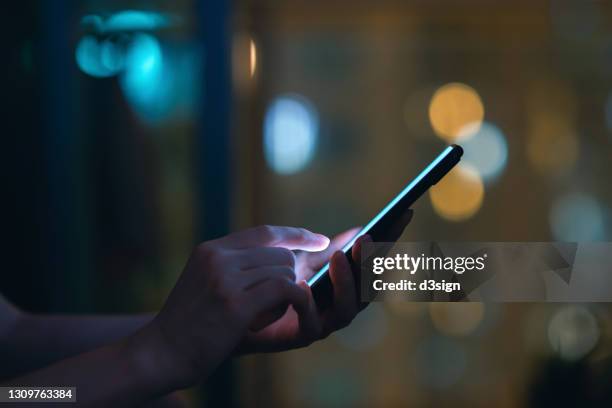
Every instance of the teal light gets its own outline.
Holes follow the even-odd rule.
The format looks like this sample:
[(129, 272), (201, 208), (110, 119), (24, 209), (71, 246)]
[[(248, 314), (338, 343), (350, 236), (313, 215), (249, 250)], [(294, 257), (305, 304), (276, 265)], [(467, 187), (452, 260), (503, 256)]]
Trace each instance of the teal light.
[(475, 168), (486, 183), (494, 182), (501, 175), (507, 164), (508, 158), (508, 146), (506, 138), (500, 129), (492, 123), (486, 122), (482, 122), (482, 124), (469, 124), (461, 129), (457, 141), (464, 148), (463, 162), (471, 165)]
[(106, 20), (104, 27), (105, 31), (109, 32), (114, 31), (130, 31), (134, 30), (143, 31), (153, 30), (168, 27), (170, 19), (164, 15), (156, 12), (132, 10), (126, 10), (114, 14)]
[(136, 31), (152, 31), (170, 26), (171, 22), (171, 18), (161, 13), (151, 11), (131, 10), (124, 10), (113, 14), (105, 19), (97, 15), (86, 15), (81, 20), (81, 25), (86, 29), (97, 34)]
[(80, 40), (76, 48), (75, 55), (77, 64), (81, 70), (89, 75), (96, 77), (108, 77), (116, 74), (118, 71), (102, 63), (102, 47), (96, 38), (91, 35), (87, 35)]
[(124, 55), (122, 47), (120, 45), (109, 39), (103, 41), (100, 47), (100, 61), (103, 67), (111, 72), (116, 73), (123, 69), (124, 59)]
[(156, 38), (147, 34), (138, 34), (133, 39), (127, 51), (124, 70), (120, 78), (120, 82), (126, 97), (136, 112), (144, 118), (154, 120), (161, 118), (168, 111), (170, 102), (170, 87), (171, 77), (166, 77), (162, 49)]
[(125, 10), (108, 16), (88, 15), (82, 18), (81, 23), (85, 34), (78, 43), (75, 52), (75, 59), (80, 70), (91, 76), (99, 78), (109, 77), (117, 75), (119, 83), (127, 101), (137, 116), (144, 122), (154, 125), (172, 118), (179, 118), (191, 115), (200, 90), (199, 77), (202, 63), (201, 58), (201, 50), (193, 44), (172, 41), (163, 48), (156, 36), (148, 32), (175, 24), (176, 19), (160, 13), (147, 11)]

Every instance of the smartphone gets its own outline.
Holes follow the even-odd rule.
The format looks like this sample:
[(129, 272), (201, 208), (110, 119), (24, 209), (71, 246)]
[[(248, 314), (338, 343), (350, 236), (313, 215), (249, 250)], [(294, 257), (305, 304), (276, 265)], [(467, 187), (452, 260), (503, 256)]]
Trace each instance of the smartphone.
[[(394, 220), (405, 211), (433, 185), (434, 185), (458, 163), (463, 153), (463, 149), (457, 145), (450, 145), (443, 150), (434, 160), (430, 162), (420, 174), (406, 185), (382, 210), (345, 245), (342, 249), (352, 265), (351, 249), (358, 238), (366, 234), (370, 235), (374, 242), (379, 241)], [(311, 277), (307, 283), (310, 287), (315, 301), (319, 309), (324, 309), (333, 303), (333, 289), (329, 273), (330, 264), (328, 263)], [(357, 289), (359, 292), (360, 282), (356, 276)]]

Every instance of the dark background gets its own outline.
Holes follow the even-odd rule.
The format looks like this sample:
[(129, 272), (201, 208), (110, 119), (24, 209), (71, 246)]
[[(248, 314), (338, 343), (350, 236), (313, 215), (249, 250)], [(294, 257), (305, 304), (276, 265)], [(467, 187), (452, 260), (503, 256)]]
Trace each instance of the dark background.
[[(162, 304), (195, 243), (256, 224), (300, 225), (329, 235), (365, 222), (447, 143), (456, 139), (458, 129), (478, 118), (478, 106), (483, 106), (485, 126), (464, 145), (471, 158), (438, 189), (415, 204), (415, 217), (403, 240), (542, 241), (607, 241), (612, 237), (610, 171), (612, 152), (612, 8), (607, 1), (314, 1), (254, 2), (24, 1), (3, 4), (4, 57), (1, 74), (4, 99), (3, 140), (5, 252), (0, 291), (21, 307), (32, 312), (125, 313), (155, 310)], [(224, 366), (208, 386), (187, 392), (185, 397), (201, 405), (376, 406), (528, 406), (609, 404), (612, 315), (606, 304), (404, 304), (373, 304), (351, 327), (308, 349), (276, 355), (248, 357)]]

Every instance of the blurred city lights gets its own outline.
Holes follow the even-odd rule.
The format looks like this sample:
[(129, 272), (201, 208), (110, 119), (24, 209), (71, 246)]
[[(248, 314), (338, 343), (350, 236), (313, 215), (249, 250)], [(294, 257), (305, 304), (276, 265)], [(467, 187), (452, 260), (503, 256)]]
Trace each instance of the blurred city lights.
[(342, 345), (350, 350), (359, 351), (363, 351), (374, 347), (382, 341), (387, 332), (388, 320), (384, 309), (379, 303), (371, 303), (366, 309), (359, 314), (348, 327), (338, 332), (334, 333), (333, 337)]
[(462, 303), (450, 302), (431, 302), (429, 306), (429, 313), (434, 327), (442, 334), (454, 336), (464, 336), (471, 333), (479, 326), (483, 319), (484, 315), (484, 304), (477, 302), (466, 302)]
[(170, 25), (171, 19), (166, 15), (153, 11), (131, 10), (124, 10), (113, 14), (106, 19), (96, 15), (86, 15), (81, 20), (81, 24), (85, 29), (99, 34), (116, 32), (137, 31), (150, 31), (166, 27)]
[(253, 77), (255, 73), (257, 64), (257, 52), (255, 43), (253, 39), (250, 39), (249, 46), (249, 50), (250, 60), (249, 58), (250, 66), (250, 76)]
[[(126, 10), (115, 13), (106, 18), (96, 15), (86, 15), (80, 20), (86, 34), (79, 40), (75, 52), (77, 64), (82, 71), (94, 77), (109, 77), (120, 73), (125, 67), (126, 59), (131, 59), (129, 68), (133, 73), (139, 70), (147, 75), (151, 76), (155, 69), (154, 65), (161, 60), (161, 51), (156, 39), (148, 34), (136, 33), (140, 31), (149, 31), (169, 26), (171, 20), (167, 15), (151, 11)], [(147, 72), (146, 63), (142, 59), (146, 53), (152, 68)]]
[(579, 155), (579, 143), (577, 138), (575, 132), (563, 115), (542, 114), (533, 118), (530, 128), (530, 133), (527, 142), (527, 155), (532, 165), (539, 171), (545, 174), (556, 174), (571, 169), (575, 164)]
[(460, 130), (468, 124), (472, 124), (471, 131), (477, 131), (484, 117), (484, 107), (480, 97), (474, 89), (467, 85), (460, 83), (450, 83), (441, 87), (434, 93), (429, 106), (429, 117), (431, 125), (437, 135), (448, 142), (453, 143), (457, 138)]
[(239, 93), (248, 92), (254, 88), (254, 83), (253, 79), (258, 68), (257, 44), (251, 35), (246, 32), (238, 32), (233, 36), (232, 45), (232, 74), (236, 92)]
[(605, 218), (603, 210), (597, 200), (592, 196), (582, 193), (570, 193), (559, 198), (554, 203), (550, 213), (550, 223), (552, 232), (555, 239), (561, 241), (577, 242), (586, 241), (596, 241), (605, 239)]
[(162, 115), (168, 108), (168, 99), (171, 80), (170, 73), (164, 70), (164, 62), (161, 47), (157, 39), (149, 34), (137, 34), (132, 40), (127, 51), (125, 62), (125, 68), (121, 77), (121, 85), (126, 97), (133, 107), (142, 117), (154, 120)]
[(507, 142), (505, 137), (498, 127), (488, 122), (472, 123), (466, 125), (459, 130), (456, 141), (463, 147), (464, 151), (462, 162), (470, 165), (476, 169), (485, 182), (494, 181), (500, 174), (506, 166), (507, 162), (508, 152)]
[(419, 380), (429, 387), (436, 389), (445, 389), (457, 383), (463, 375), (467, 366), (467, 355), (464, 349), (457, 343), (449, 338), (438, 336), (432, 336), (424, 339), (420, 345), (416, 348), (414, 358), (417, 364), (417, 369), (419, 373)]
[(590, 311), (585, 307), (571, 305), (561, 309), (551, 318), (548, 328), (548, 338), (552, 348), (562, 359), (570, 361), (576, 361), (587, 355), (596, 345), (600, 336), (600, 330), (596, 319)]
[[(118, 70), (117, 64), (110, 63), (110, 59), (113, 55), (111, 51), (107, 50), (104, 52), (107, 63), (103, 63), (102, 53), (103, 47), (95, 37), (91, 35), (85, 35), (78, 43), (75, 52), (76, 62), (80, 69), (87, 74), (96, 77), (108, 77), (117, 74)], [(109, 45), (105, 45), (104, 47), (109, 47)]]
[(100, 50), (100, 61), (103, 66), (111, 72), (117, 73), (123, 69), (124, 59), (124, 53), (120, 45), (116, 43), (110, 39), (106, 39), (106, 40), (102, 42)]
[(301, 96), (293, 95), (285, 95), (277, 98), (271, 103), (266, 113), (264, 121), (264, 156), (271, 169), (280, 174), (288, 175), (296, 173), (305, 168), (312, 159), (316, 149), (318, 134), (318, 120), (316, 111), (311, 103)]
[(431, 187), (429, 195), (432, 205), (437, 214), (451, 221), (463, 221), (473, 216), (481, 207), (484, 197), (484, 185), (477, 171), (468, 164), (461, 164), (453, 169), (435, 185)]

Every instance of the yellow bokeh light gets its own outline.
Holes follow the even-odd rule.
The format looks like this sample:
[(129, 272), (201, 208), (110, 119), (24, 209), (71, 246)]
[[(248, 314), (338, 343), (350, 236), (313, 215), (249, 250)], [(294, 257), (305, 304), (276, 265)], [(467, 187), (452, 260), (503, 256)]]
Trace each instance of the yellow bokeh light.
[(253, 39), (250, 39), (250, 44), (249, 48), (250, 52), (250, 76), (253, 77), (255, 73), (257, 64), (257, 52), (255, 43)]
[(462, 164), (454, 168), (435, 185), (431, 187), (429, 195), (432, 205), (437, 214), (448, 220), (455, 221), (461, 221), (472, 217), (481, 207), (484, 197), (484, 186), (481, 177), (475, 169), (467, 165)]
[(574, 131), (567, 121), (561, 117), (554, 116), (546, 114), (542, 114), (532, 120), (529, 132), (529, 138), (527, 142), (527, 151), (528, 157), (532, 165), (539, 171), (546, 174), (557, 174), (571, 169), (575, 164), (579, 154), (579, 143)]
[(441, 87), (434, 93), (429, 106), (429, 118), (433, 129), (438, 136), (447, 141), (452, 143), (457, 139), (460, 130), (467, 124), (476, 124), (473, 131), (477, 131), (484, 118), (484, 107), (480, 97), (474, 89), (467, 85), (460, 83), (450, 83)]
[(430, 317), (435, 328), (440, 332), (446, 335), (457, 336), (464, 336), (474, 331), (482, 321), (484, 316), (484, 307), (482, 303), (476, 302), (464, 302), (458, 303), (454, 302), (450, 303), (442, 302), (431, 302), (429, 309)]

